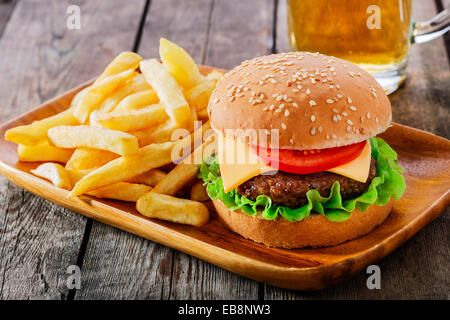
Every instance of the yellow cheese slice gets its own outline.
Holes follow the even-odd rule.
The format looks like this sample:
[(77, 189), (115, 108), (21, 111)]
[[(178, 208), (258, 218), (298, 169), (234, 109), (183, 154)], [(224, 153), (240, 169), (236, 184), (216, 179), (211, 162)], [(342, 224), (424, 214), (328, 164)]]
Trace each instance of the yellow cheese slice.
[(241, 142), (235, 139), (227, 138), (220, 134), (218, 134), (218, 147), (219, 165), (223, 183), (224, 191), (228, 192), (234, 189), (241, 184), (250, 179), (258, 175), (274, 170), (274, 169), (264, 164), (247, 144)]
[(371, 158), (371, 147), (369, 141), (367, 141), (365, 146), (360, 155), (355, 159), (347, 163), (332, 169), (326, 170), (352, 179), (361, 182), (365, 183), (367, 180), (369, 174)]
[[(223, 183), (224, 191), (228, 192), (234, 189), (241, 184), (255, 176), (275, 170), (262, 162), (248, 145), (237, 140), (225, 137), (221, 134), (218, 134), (219, 141), (218, 146), (219, 165)], [(366, 182), (369, 173), (371, 157), (371, 150), (370, 143), (367, 141), (360, 155), (355, 159), (343, 165), (334, 168), (326, 171), (333, 172), (361, 182)]]

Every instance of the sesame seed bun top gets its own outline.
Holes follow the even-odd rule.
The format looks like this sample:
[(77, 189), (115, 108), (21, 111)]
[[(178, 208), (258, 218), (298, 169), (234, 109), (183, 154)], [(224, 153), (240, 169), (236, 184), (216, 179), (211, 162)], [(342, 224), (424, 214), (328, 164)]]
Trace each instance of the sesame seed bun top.
[[(265, 56), (244, 62), (226, 74), (218, 83), (210, 98), (208, 110), (212, 127), (217, 131), (228, 135), (232, 134), (238, 138), (252, 144), (277, 148), (304, 150), (305, 149), (320, 149), (347, 145), (363, 141), (386, 130), (391, 120), (391, 105), (383, 89), (371, 75), (353, 63), (340, 59), (316, 53), (300, 52), (292, 52)], [(278, 144), (273, 143), (270, 130), (278, 130), (279, 138)], [(267, 134), (267, 138), (262, 138), (261, 132)]]

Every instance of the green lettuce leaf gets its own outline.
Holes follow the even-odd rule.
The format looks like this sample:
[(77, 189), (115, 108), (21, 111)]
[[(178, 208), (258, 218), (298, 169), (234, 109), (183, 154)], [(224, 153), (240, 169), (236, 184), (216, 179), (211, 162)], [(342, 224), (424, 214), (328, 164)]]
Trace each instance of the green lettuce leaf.
[(372, 156), (376, 161), (377, 176), (372, 181), (368, 189), (362, 194), (356, 198), (343, 201), (340, 192), (340, 184), (336, 181), (332, 186), (330, 193), (327, 197), (321, 196), (317, 190), (309, 190), (307, 194), (308, 204), (295, 209), (284, 206), (275, 205), (267, 195), (260, 195), (253, 201), (239, 194), (235, 189), (227, 193), (224, 190), (219, 171), (219, 165), (216, 156), (209, 157), (200, 165), (199, 176), (204, 181), (208, 195), (214, 200), (220, 199), (231, 210), (240, 210), (249, 215), (261, 214), (264, 219), (273, 220), (279, 215), (290, 221), (299, 221), (309, 216), (312, 211), (323, 215), (328, 219), (335, 222), (344, 221), (350, 217), (353, 210), (357, 209), (363, 212), (372, 204), (383, 206), (387, 204), (391, 198), (400, 199), (404, 192), (406, 187), (402, 168), (398, 165), (396, 153), (382, 138), (370, 138)]

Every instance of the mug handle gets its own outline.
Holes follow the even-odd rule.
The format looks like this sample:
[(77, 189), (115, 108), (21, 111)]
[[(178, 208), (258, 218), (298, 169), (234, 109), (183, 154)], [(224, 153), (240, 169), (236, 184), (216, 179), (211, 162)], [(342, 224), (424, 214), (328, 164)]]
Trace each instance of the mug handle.
[(411, 38), (411, 43), (423, 43), (428, 42), (437, 38), (444, 34), (450, 30), (450, 13), (449, 9), (445, 9), (439, 13), (431, 19), (427, 21), (419, 22), (414, 22), (412, 26), (413, 30)]

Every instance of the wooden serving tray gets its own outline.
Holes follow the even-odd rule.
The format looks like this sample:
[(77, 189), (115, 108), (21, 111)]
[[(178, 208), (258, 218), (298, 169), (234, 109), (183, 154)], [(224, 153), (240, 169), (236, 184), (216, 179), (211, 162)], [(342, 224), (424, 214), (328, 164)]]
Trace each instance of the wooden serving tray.
[[(17, 125), (28, 124), (66, 109), (74, 95), (89, 83), (87, 83), (56, 98), (5, 124), (0, 127), (0, 173), (16, 184), (39, 196), (89, 217), (189, 254), (241, 275), (277, 286), (292, 289), (311, 290), (324, 288), (349, 278), (362, 269), (387, 255), (411, 237), (448, 207), (450, 202), (450, 141), (432, 134), (395, 123), (381, 136), (398, 152), (400, 165), (404, 168), (407, 187), (406, 192), (401, 200), (395, 201), (393, 211), (384, 223), (366, 236), (334, 247), (298, 249), (294, 250), (269, 248), (245, 239), (229, 230), (217, 219), (213, 207), (209, 205), (212, 217), (210, 223), (200, 228), (151, 219), (141, 216), (135, 209), (135, 204), (111, 200), (101, 200), (85, 196), (74, 199), (66, 199), (68, 191), (55, 187), (50, 183), (28, 173), (39, 164), (18, 162), (15, 144), (2, 139), (6, 130)], [(202, 72), (210, 72), (212, 68), (202, 67)]]

